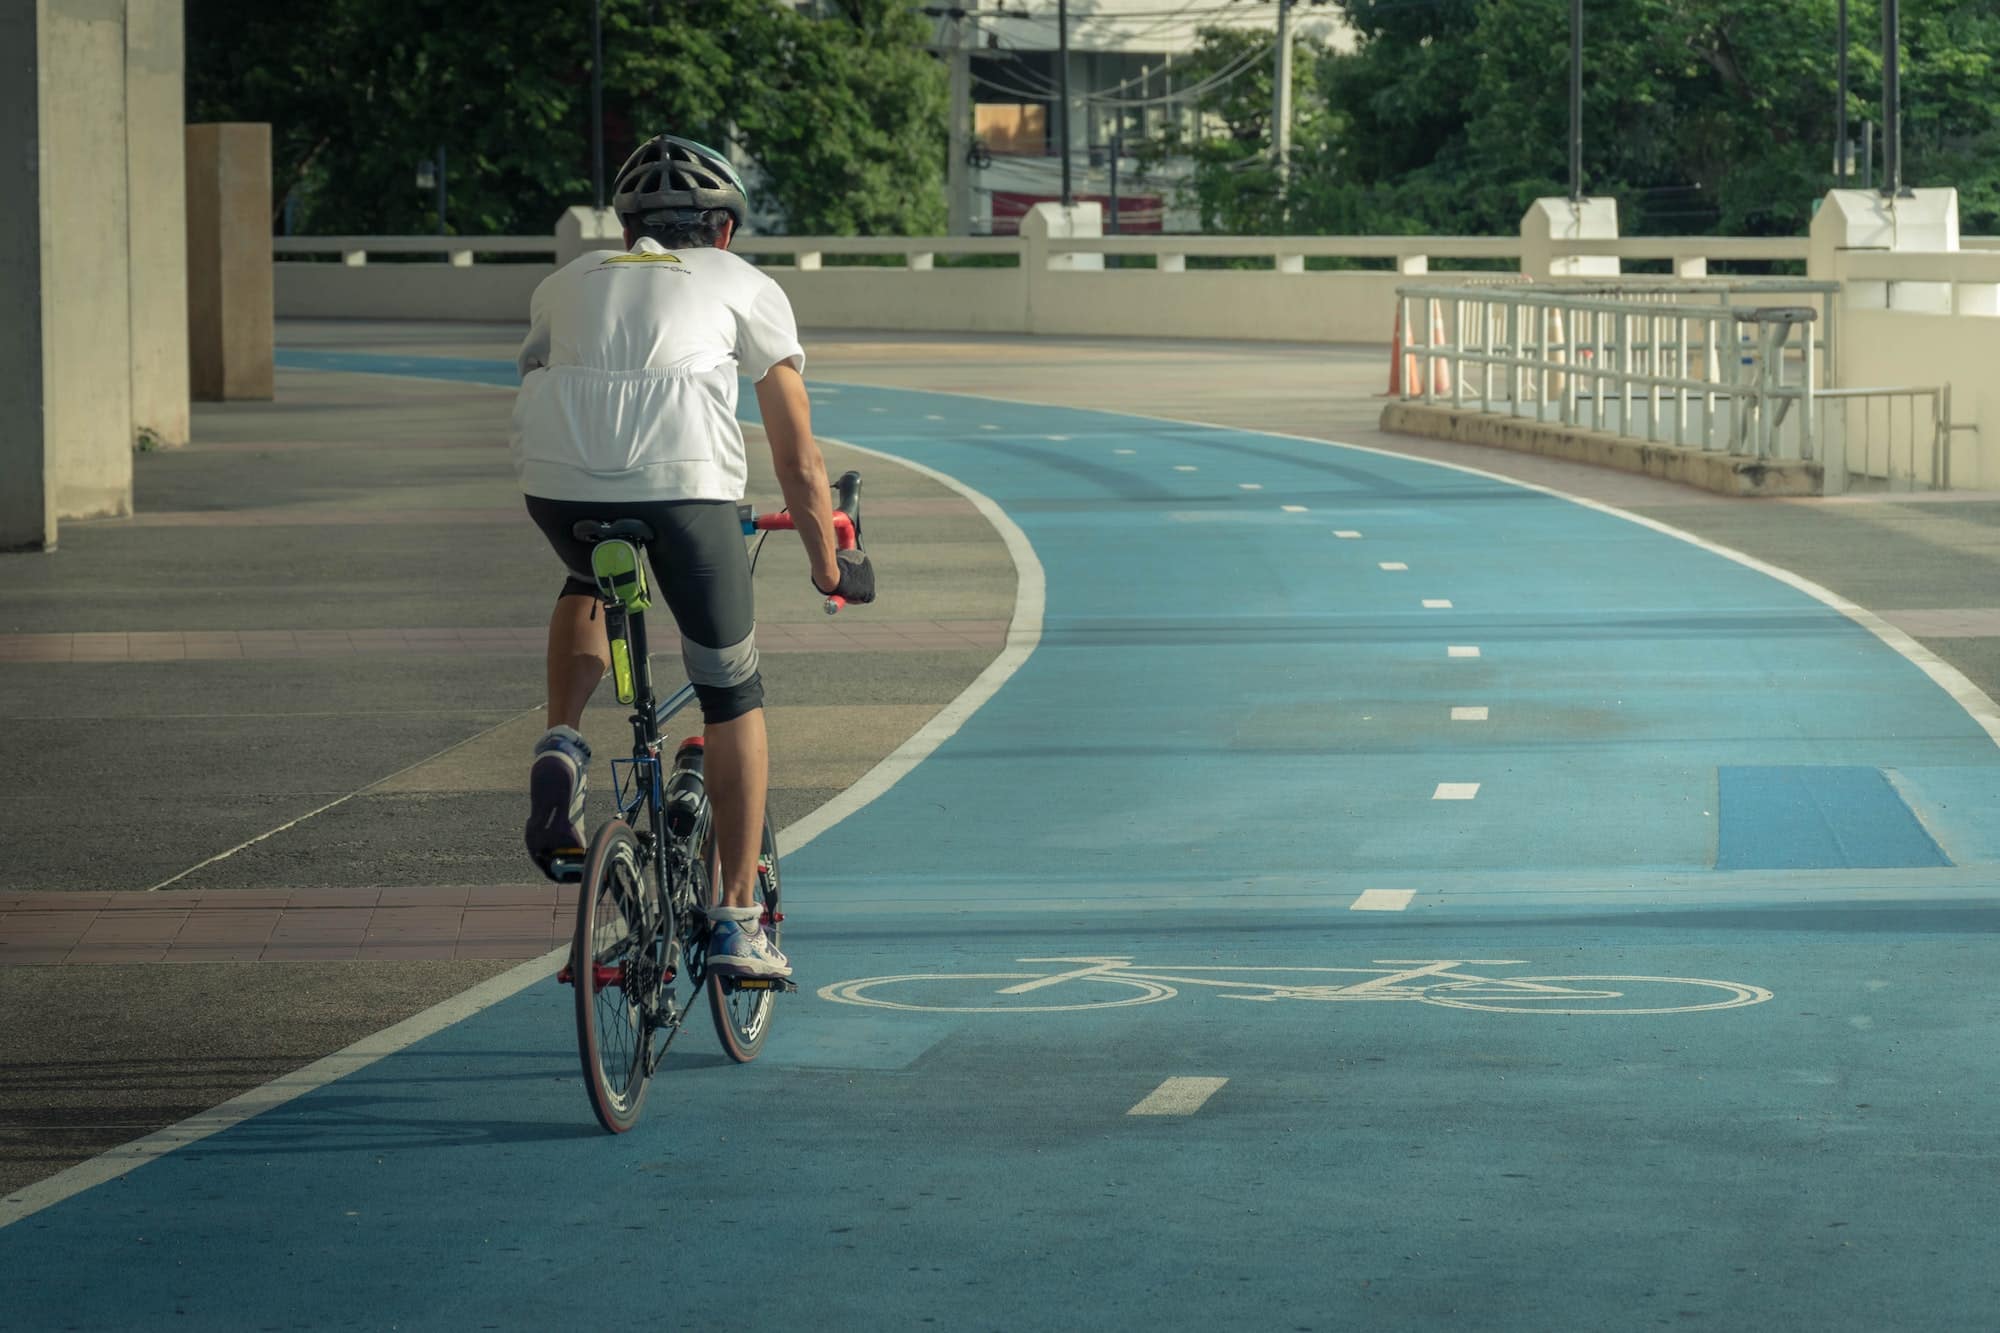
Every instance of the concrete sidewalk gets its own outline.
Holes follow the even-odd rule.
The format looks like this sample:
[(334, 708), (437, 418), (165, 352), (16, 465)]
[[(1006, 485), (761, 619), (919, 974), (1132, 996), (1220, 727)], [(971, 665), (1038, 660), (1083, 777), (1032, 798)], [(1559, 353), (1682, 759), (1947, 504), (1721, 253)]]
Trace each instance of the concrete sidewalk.
[[(0, 558), (0, 768), (20, 776), (0, 799), (0, 1190), (202, 1109), (407, 1016), (565, 938), (562, 903), (519, 851), (524, 761), (542, 726), (544, 628), (561, 569), (522, 510), (504, 448), (510, 392), (376, 377), (280, 372), (276, 401), (200, 408), (192, 447), (137, 457), (137, 515), (126, 520), (65, 524), (59, 552)], [(829, 447), (830, 467), (862, 469), (868, 541), (882, 572), (883, 603), (828, 621), (810, 590), (796, 541), (781, 534), (763, 551), (757, 589), (773, 748), (772, 815), (781, 827), (843, 790), (956, 696), (999, 650), (1013, 602), (1013, 571), (999, 538), (957, 493), (892, 462)], [(630, 735), (607, 687), (585, 721), (594, 745), (621, 754)], [(753, 436), (751, 498), (769, 509), (783, 503)], [(663, 685), (679, 682), (677, 654), (655, 654)]]

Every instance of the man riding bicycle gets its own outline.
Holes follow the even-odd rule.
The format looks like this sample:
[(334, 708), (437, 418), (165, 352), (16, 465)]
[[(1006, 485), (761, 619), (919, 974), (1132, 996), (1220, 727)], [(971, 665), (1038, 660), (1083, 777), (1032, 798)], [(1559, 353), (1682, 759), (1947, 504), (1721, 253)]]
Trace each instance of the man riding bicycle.
[(776, 283), (727, 249), (749, 212), (743, 182), (724, 156), (689, 140), (662, 134), (641, 145), (618, 171), (613, 200), (628, 248), (587, 253), (542, 281), (531, 299), (531, 328), (516, 360), (522, 376), (509, 442), (528, 510), (569, 571), (549, 625), (547, 728), (532, 757), (526, 849), (545, 874), (557, 855), (582, 856), (589, 748), (578, 730), (585, 706), (611, 663), (589, 548), (571, 533), (577, 520), (637, 518), (652, 528), (648, 557), (681, 634), (683, 665), (703, 708), (706, 775), (723, 880), (721, 902), (711, 909), (710, 969), (745, 976), (788, 977), (791, 965), (762, 929), (754, 896), (769, 774), (749, 563), (736, 508), (747, 483), (745, 443), (736, 419), (739, 373), (753, 381), (777, 479), (808, 555), (814, 589), (858, 604), (874, 600), (873, 570), (860, 550), (837, 551), (825, 464), (811, 434), (801, 346), (789, 301)]

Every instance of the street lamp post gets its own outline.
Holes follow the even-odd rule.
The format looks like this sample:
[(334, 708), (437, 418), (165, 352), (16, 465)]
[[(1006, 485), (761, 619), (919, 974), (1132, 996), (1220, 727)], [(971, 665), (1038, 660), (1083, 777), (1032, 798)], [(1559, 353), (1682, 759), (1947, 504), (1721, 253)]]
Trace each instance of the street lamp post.
[(1899, 45), (1900, 23), (1900, 0), (1882, 0), (1883, 48), (1883, 134), (1884, 172), (1882, 193), (1892, 197), (1907, 197), (1910, 193), (1904, 185), (1901, 147)]
[(1582, 48), (1583, 14), (1582, 0), (1571, 0), (1570, 11), (1569, 159), (1570, 197), (1572, 203), (1581, 203), (1584, 198), (1582, 176)]
[(1057, 132), (1060, 140), (1061, 162), (1061, 203), (1066, 208), (1074, 204), (1071, 167), (1069, 65), (1067, 0), (1058, 0), (1058, 96), (1059, 100)]
[(591, 130), (595, 208), (601, 212), (606, 206), (603, 131), (603, 87), (602, 0), (592, 0), (592, 39)]

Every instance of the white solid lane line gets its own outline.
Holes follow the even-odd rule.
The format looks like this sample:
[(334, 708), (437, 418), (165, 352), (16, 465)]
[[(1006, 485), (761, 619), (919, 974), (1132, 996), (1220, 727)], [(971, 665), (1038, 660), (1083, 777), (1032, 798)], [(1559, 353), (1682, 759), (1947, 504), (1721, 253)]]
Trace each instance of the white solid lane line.
[(1350, 905), (1349, 911), (1404, 911), (1414, 897), (1414, 890), (1391, 889), (1370, 889), (1362, 892)]
[(1333, 535), (1340, 539), (1353, 540), (1361, 539), (1363, 535), (1361, 532), (1352, 530), (1334, 530)]
[(1489, 721), (1489, 708), (1485, 706), (1453, 706), (1450, 713), (1452, 721)]
[(1453, 609), (1453, 602), (1448, 599), (1423, 599), (1422, 606), (1426, 609)]
[(1474, 800), (1480, 790), (1480, 783), (1438, 783), (1432, 799), (1437, 800)]
[(1407, 571), (1409, 567), (1405, 562), (1379, 562), (1379, 568), (1384, 571), (1395, 572)]
[(1481, 649), (1476, 646), (1448, 646), (1448, 656), (1452, 658), (1477, 658), (1481, 656)]
[(1157, 1088), (1128, 1110), (1127, 1114), (1137, 1116), (1192, 1115), (1228, 1082), (1228, 1078), (1180, 1076), (1168, 1078)]

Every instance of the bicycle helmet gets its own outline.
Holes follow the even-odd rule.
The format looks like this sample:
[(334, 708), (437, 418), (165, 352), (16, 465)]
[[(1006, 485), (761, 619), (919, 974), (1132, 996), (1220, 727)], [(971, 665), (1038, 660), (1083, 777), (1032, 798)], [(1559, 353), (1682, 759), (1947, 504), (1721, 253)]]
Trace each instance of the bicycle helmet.
[(663, 133), (645, 142), (626, 160), (615, 178), (612, 207), (621, 219), (655, 221), (658, 214), (679, 214), (689, 219), (717, 208), (729, 213), (738, 229), (747, 224), (748, 204), (744, 182), (725, 157), (702, 144)]

